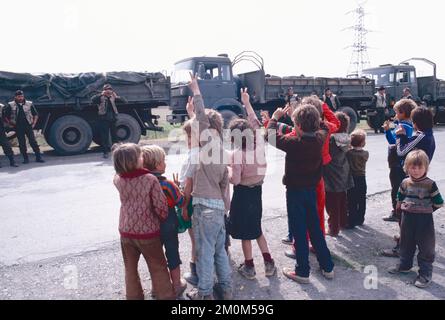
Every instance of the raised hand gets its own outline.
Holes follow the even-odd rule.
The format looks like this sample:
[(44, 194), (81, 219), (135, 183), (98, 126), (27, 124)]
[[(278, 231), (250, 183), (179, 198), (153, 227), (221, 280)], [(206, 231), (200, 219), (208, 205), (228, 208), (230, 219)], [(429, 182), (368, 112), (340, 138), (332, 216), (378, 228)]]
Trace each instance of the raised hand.
[(244, 106), (248, 106), (246, 105), (250, 104), (250, 97), (247, 91), (249, 89), (245, 88), (241, 88), (241, 100)]
[(272, 118), (278, 121), (280, 119), (284, 116), (285, 112), (285, 109), (281, 108), (279, 108), (273, 113)]
[(389, 130), (390, 128), (390, 120), (389, 122), (388, 120), (384, 122), (383, 127), (383, 128), (385, 132)]
[(194, 76), (191, 72), (190, 74), (191, 78), (191, 81), (188, 85), (188, 86), (195, 96), (196, 95), (200, 95), (200, 91), (198, 83), (198, 78), (196, 74)]

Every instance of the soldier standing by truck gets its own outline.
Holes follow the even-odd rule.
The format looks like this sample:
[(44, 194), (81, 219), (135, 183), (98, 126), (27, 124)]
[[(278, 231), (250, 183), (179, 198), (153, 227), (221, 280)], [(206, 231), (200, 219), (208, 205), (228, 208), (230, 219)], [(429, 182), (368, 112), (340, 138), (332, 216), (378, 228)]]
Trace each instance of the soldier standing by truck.
[[(0, 103), (0, 145), (1, 145), (5, 155), (7, 156), (10, 162), (10, 166), (13, 167), (18, 167), (15, 162), (14, 157), (13, 151), (11, 147), (11, 145), (6, 136), (5, 131), (3, 120), (3, 111), (4, 105)], [(0, 169), (1, 167), (1, 162), (0, 164)]]
[[(117, 119), (118, 111), (116, 104), (120, 102), (126, 103), (126, 100), (116, 94), (110, 84), (105, 84), (102, 93), (97, 95), (93, 96), (91, 100), (93, 104), (97, 104), (98, 108), (98, 126), (100, 134), (100, 137), (103, 149), (103, 156), (106, 160), (108, 158), (112, 143), (116, 142), (116, 123)], [(111, 143), (110, 140), (110, 133), (111, 135)]]
[(388, 110), (388, 104), (386, 92), (386, 87), (383, 86), (379, 87), (378, 92), (374, 95), (371, 106), (374, 107), (376, 111), (376, 115), (370, 120), (373, 122), (373, 127), (375, 131), (375, 133), (384, 133), (384, 131), (382, 126), (385, 120), (385, 114)]
[(37, 142), (33, 131), (38, 121), (38, 114), (36, 109), (31, 101), (25, 100), (24, 94), (22, 90), (16, 90), (14, 101), (9, 102), (5, 109), (4, 114), (7, 121), (16, 131), (20, 151), (24, 159), (23, 164), (28, 164), (29, 162), (27, 151), (26, 136), (36, 156), (36, 162), (42, 163), (46, 162), (42, 158), (39, 146)]
[(341, 104), (339, 98), (334, 94), (330, 88), (326, 88), (325, 91), (325, 93), (323, 97), (323, 101), (328, 105), (330, 109), (334, 112), (338, 111), (341, 107)]

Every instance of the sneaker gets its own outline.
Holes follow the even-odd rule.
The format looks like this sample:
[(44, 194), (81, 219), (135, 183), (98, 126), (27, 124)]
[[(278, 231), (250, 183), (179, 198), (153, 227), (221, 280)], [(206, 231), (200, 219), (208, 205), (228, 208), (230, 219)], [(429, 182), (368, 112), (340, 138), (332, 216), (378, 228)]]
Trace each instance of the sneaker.
[(381, 256), (394, 258), (398, 258), (400, 257), (398, 249), (394, 248), (392, 249), (386, 249), (381, 251), (380, 254)]
[(427, 279), (422, 276), (419, 275), (416, 279), (414, 283), (415, 286), (419, 288), (426, 288), (430, 285), (432, 281)]
[(185, 295), (191, 300), (214, 300), (213, 294), (205, 295), (205, 296), (200, 294), (197, 288), (193, 288), (193, 289)]
[(289, 249), (291, 250), (286, 250), (284, 254), (285, 254), (285, 256), (291, 259), (296, 259), (296, 255), (294, 251), (295, 250)]
[(310, 281), (309, 277), (302, 277), (297, 275), (294, 270), (293, 270), (289, 268), (283, 268), (282, 271), (284, 275), (285, 276), (290, 279), (298, 283), (305, 284), (309, 284), (310, 282)]
[(232, 290), (225, 290), (224, 292), (223, 290), (222, 299), (225, 300), (233, 300), (233, 294)]
[(256, 275), (255, 268), (250, 266), (248, 266), (243, 263), (239, 266), (238, 271), (241, 275), (247, 279), (252, 280), (254, 280)]
[(197, 286), (199, 281), (199, 279), (196, 270), (196, 264), (191, 262), (190, 263), (190, 272), (186, 272), (184, 275), (184, 279), (193, 286)]
[(291, 239), (288, 235), (287, 237), (283, 238), (281, 241), (283, 244), (288, 245), (292, 245), (293, 243), (292, 237)]
[(329, 280), (333, 280), (335, 276), (334, 270), (330, 271), (332, 272), (327, 272), (323, 270), (321, 270), (322, 275), (327, 279)]
[(271, 277), (275, 275), (277, 271), (277, 269), (274, 261), (270, 262), (265, 261), (265, 276), (267, 277)]
[(389, 273), (392, 274), (407, 274), (411, 272), (411, 268), (409, 269), (404, 269), (399, 266), (401, 265), (397, 265), (397, 266), (388, 270)]
[(175, 293), (177, 298), (181, 297), (185, 291), (187, 287), (187, 283), (184, 279), (180, 279), (180, 286), (173, 288), (175, 289)]

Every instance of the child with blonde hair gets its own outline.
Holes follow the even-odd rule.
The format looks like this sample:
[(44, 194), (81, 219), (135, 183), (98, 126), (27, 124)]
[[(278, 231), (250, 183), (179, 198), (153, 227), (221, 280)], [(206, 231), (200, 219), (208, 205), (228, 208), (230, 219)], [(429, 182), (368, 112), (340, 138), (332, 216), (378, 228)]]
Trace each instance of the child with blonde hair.
[(409, 177), (404, 180), (401, 184), (397, 196), (397, 205), (396, 209), (401, 212), (400, 261), (399, 265), (388, 272), (393, 274), (402, 273), (409, 273), (413, 265), (413, 258), (418, 248), (418, 253), (417, 257), (419, 268), (419, 272), (414, 284), (416, 287), (425, 288), (430, 285), (432, 278), (433, 264), (435, 257), (435, 231), (433, 217), (433, 212), (442, 207), (444, 202), (435, 182), (427, 177), (429, 162), (428, 155), (422, 150), (414, 150), (407, 155), (404, 165), (404, 169)]
[(166, 169), (165, 154), (164, 150), (160, 147), (156, 145), (150, 145), (142, 147), (144, 163), (144, 168), (148, 170), (156, 176), (167, 199), (168, 207), (168, 216), (166, 220), (161, 223), (161, 238), (165, 251), (168, 267), (170, 271), (170, 275), (175, 291), (177, 297), (181, 297), (187, 286), (185, 280), (181, 278), (181, 273), (180, 269), (181, 261), (179, 251), (178, 228), (178, 221), (175, 206), (181, 207), (184, 203), (183, 196), (175, 182), (166, 179), (163, 175)]
[(160, 237), (160, 222), (166, 219), (168, 215), (167, 201), (155, 176), (151, 175), (149, 171), (143, 168), (143, 159), (140, 147), (132, 143), (126, 143), (113, 146), (112, 154), (113, 162), (116, 173), (113, 182), (119, 192), (121, 204), (119, 222), (119, 230), (121, 237), (121, 246), (125, 269), (126, 299), (145, 299), (138, 271), (138, 262), (141, 254), (146, 261), (152, 281), (152, 289), (156, 294), (156, 299), (175, 299), (175, 295), (168, 271)]

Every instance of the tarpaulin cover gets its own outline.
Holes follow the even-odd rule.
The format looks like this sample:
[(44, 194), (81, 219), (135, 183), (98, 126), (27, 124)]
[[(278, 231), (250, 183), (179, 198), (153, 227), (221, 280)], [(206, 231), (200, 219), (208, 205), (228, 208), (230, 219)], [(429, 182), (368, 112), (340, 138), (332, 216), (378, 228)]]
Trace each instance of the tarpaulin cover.
[(0, 100), (6, 100), (12, 98), (15, 91), (21, 89), (25, 92), (26, 97), (31, 97), (36, 100), (46, 100), (80, 98), (84, 98), (89, 97), (102, 90), (102, 86), (106, 83), (113, 85), (132, 85), (145, 84), (150, 85), (151, 82), (155, 82), (166, 77), (161, 73), (133, 72), (119, 72), (97, 73), (92, 72), (76, 74), (54, 74), (48, 73), (40, 74), (16, 73), (0, 71)]

